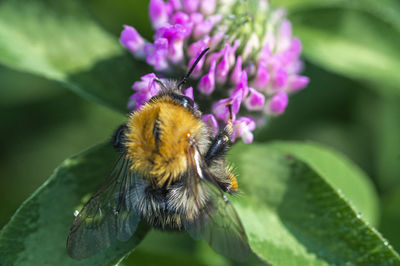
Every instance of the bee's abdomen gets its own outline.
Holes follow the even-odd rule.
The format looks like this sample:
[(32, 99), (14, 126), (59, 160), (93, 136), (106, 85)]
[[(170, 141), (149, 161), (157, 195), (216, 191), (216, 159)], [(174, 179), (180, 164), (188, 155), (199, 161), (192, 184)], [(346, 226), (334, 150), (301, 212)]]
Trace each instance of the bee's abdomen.
[(210, 201), (200, 192), (196, 195), (189, 191), (183, 185), (181, 181), (179, 181), (168, 187), (158, 188), (154, 188), (149, 184), (141, 193), (140, 197), (138, 198), (141, 202), (138, 206), (138, 210), (143, 220), (145, 220), (148, 224), (157, 229), (171, 231), (179, 231), (186, 230), (196, 224), (201, 222), (204, 218), (205, 211), (210, 207)]

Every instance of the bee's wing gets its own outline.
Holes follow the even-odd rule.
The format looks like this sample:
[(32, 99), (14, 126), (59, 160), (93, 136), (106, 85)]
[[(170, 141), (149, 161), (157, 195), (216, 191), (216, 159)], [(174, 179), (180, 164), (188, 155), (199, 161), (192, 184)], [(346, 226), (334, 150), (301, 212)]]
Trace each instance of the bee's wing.
[(245, 259), (248, 255), (250, 249), (245, 231), (236, 211), (224, 193), (222, 189), (209, 169), (203, 157), (194, 145), (189, 157), (191, 165), (192, 173), (189, 174), (188, 181), (188, 185), (195, 194), (199, 185), (205, 190), (211, 202), (210, 206), (204, 212), (206, 216), (188, 230), (191, 236), (196, 239), (203, 239), (217, 252), (232, 258), (239, 260)]
[(99, 251), (108, 247), (116, 240), (126, 241), (132, 236), (136, 229), (140, 218), (134, 207), (135, 193), (136, 174), (129, 170), (129, 162), (123, 153), (116, 163), (108, 178), (84, 206), (75, 219), (70, 230), (67, 241), (67, 252), (72, 258), (80, 260), (95, 254)]

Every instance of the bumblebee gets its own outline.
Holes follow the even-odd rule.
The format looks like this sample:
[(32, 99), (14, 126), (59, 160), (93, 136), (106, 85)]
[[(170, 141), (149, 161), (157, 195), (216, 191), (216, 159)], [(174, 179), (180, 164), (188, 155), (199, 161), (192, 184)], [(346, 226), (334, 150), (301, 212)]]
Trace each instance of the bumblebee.
[(204, 239), (216, 251), (232, 258), (241, 259), (247, 256), (249, 249), (245, 232), (237, 213), (225, 194), (235, 194), (238, 189), (237, 179), (226, 162), (225, 155), (229, 148), (231, 136), (233, 131), (231, 118), (215, 138), (212, 138), (212, 132), (201, 119), (201, 112), (193, 101), (182, 93), (181, 88), (198, 62), (208, 49), (205, 49), (197, 59), (188, 73), (180, 83), (172, 82), (164, 83), (157, 79), (162, 88), (161, 92), (150, 100), (141, 108), (130, 115), (128, 122), (117, 130), (112, 143), (120, 155), (108, 178), (83, 207), (73, 222), (67, 241), (67, 252), (72, 258), (80, 260), (88, 257), (111, 245), (115, 241), (126, 241), (134, 234), (139, 222), (143, 221), (154, 228), (169, 231), (187, 231), (194, 239)]

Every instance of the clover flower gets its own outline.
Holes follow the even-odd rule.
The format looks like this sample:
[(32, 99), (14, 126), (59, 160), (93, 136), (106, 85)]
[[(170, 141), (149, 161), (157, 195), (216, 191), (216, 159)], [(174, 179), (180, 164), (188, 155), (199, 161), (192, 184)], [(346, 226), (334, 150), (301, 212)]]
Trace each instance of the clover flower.
[(202, 120), (217, 134), (219, 128), (227, 122), (229, 117), (228, 105), (232, 105), (234, 133), (233, 141), (240, 137), (247, 143), (251, 143), (253, 139), (252, 131), (259, 125), (265, 124), (266, 118), (283, 114), (288, 104), (289, 95), (306, 87), (309, 81), (308, 77), (300, 75), (302, 68), (302, 62), (299, 58), (302, 47), (299, 39), (292, 36), (291, 24), (286, 18), (284, 9), (272, 9), (267, 0), (259, 0), (256, 10), (250, 10), (248, 1), (239, 0), (151, 0), (149, 6), (150, 20), (155, 31), (153, 43), (146, 40), (132, 27), (125, 25), (120, 38), (121, 43), (137, 58), (144, 60), (153, 67), (156, 74), (152, 73), (145, 75), (131, 87), (136, 92), (131, 96), (128, 106), (130, 110), (138, 109), (148, 100), (160, 91), (159, 84), (153, 80), (157, 77), (180, 79), (192, 65), (201, 52), (209, 46), (209, 52), (197, 64), (192, 74), (190, 82), (197, 91), (193, 92), (192, 86), (184, 93), (192, 98), (194, 93), (197, 102), (205, 113)]

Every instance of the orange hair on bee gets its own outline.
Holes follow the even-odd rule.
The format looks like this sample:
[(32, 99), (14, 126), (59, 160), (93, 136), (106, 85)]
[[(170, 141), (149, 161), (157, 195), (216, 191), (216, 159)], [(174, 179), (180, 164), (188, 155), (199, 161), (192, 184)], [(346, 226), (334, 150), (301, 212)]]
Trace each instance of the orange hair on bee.
[(237, 191), (238, 189), (238, 184), (236, 176), (231, 172), (229, 172), (229, 178), (231, 182), (231, 186), (230, 189), (234, 191)]
[(170, 183), (178, 179), (187, 169), (188, 136), (196, 137), (196, 135), (203, 134), (204, 123), (185, 108), (177, 104), (168, 96), (162, 96), (161, 98), (148, 102), (139, 110), (132, 114), (127, 124), (128, 128), (127, 139), (125, 144), (127, 148), (127, 155), (132, 163), (131, 170), (135, 171), (159, 186)]

